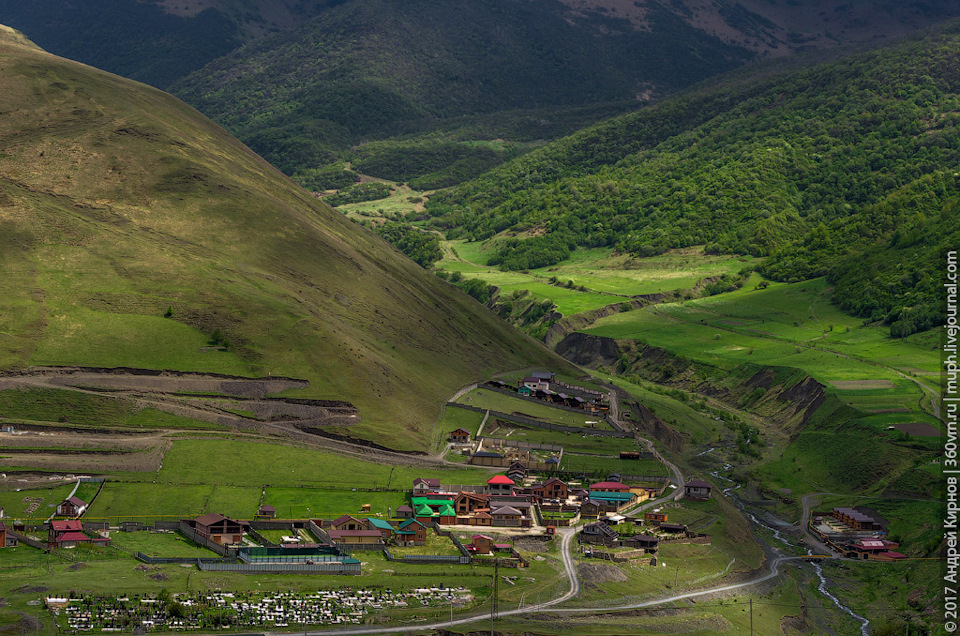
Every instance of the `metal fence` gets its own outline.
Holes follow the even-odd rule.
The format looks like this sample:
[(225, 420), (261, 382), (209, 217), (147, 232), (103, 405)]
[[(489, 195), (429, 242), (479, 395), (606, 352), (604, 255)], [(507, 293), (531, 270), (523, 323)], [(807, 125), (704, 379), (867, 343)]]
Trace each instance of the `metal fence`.
[(326, 574), (361, 575), (361, 565), (359, 561), (350, 560), (354, 562), (345, 563), (341, 562), (312, 564), (294, 564), (278, 563), (274, 564), (214, 563), (199, 563), (198, 568), (203, 571), (219, 571), (249, 573), (303, 573)]

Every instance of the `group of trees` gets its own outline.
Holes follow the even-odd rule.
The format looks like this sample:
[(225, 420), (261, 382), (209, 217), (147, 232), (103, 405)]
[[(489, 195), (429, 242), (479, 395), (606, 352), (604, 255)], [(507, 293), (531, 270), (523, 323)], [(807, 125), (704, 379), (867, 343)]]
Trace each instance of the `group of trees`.
[(736, 253), (770, 257), (761, 272), (777, 280), (796, 281), (827, 275), (836, 285), (838, 303), (857, 315), (891, 324), (891, 333), (900, 337), (936, 324), (934, 253), (952, 229), (949, 220), (959, 201), (955, 173), (960, 163), (960, 35), (956, 26), (940, 34), (804, 70), (692, 92), (657, 106), (609, 121), (528, 154), (463, 185), (432, 197), (427, 209), (437, 227), (451, 228), (447, 236), (481, 240), (505, 233), (490, 263), (513, 270), (559, 262), (575, 246), (608, 246), (643, 257), (673, 249), (705, 244), (708, 253)]

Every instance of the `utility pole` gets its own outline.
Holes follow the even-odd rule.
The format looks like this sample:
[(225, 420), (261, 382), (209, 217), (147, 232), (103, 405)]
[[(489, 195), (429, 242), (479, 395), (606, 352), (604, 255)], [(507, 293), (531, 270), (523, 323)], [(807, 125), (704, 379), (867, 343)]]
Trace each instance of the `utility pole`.
[(751, 636), (753, 636), (754, 633), (753, 628), (753, 604), (752, 597), (750, 597), (750, 632)]
[(675, 584), (675, 589), (678, 585), (679, 571), (679, 564), (676, 569)]

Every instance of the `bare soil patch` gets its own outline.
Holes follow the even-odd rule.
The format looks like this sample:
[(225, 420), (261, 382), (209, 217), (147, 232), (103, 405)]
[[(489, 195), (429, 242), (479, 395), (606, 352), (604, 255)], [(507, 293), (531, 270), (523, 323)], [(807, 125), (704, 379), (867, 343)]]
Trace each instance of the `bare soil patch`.
[(577, 573), (583, 583), (588, 586), (595, 588), (602, 584), (609, 582), (619, 582), (626, 581), (628, 577), (620, 569), (613, 565), (606, 563), (580, 563), (577, 567)]
[(893, 425), (897, 430), (911, 435), (911, 436), (928, 437), (942, 437), (942, 432), (935, 427), (927, 423), (917, 422), (912, 422), (910, 423), (903, 423)]
[(831, 384), (836, 388), (842, 390), (873, 389), (891, 389), (896, 387), (890, 380), (857, 380), (855, 381), (832, 381)]

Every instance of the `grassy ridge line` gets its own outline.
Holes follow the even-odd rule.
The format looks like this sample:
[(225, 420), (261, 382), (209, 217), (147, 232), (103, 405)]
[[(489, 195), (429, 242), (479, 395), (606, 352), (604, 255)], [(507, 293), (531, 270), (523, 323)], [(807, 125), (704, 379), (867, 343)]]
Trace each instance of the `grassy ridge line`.
[[(9, 82), (0, 102), (11, 114), (0, 122), (0, 135), (9, 145), (0, 160), (0, 293), (5, 300), (0, 325), (0, 365), (6, 368), (30, 365), (120, 366), (219, 372), (244, 376), (278, 375), (308, 379), (311, 388), (293, 393), (297, 396), (348, 400), (361, 408), (362, 422), (349, 433), (403, 449), (424, 449), (442, 403), (458, 387), (491, 371), (540, 364), (560, 367), (564, 363), (528, 339), (515, 333), (468, 297), (419, 268), (389, 246), (296, 187), (247, 148), (182, 103), (158, 91), (23, 46), (0, 44), (0, 60)], [(217, 332), (230, 345), (212, 352), (206, 343)]]

